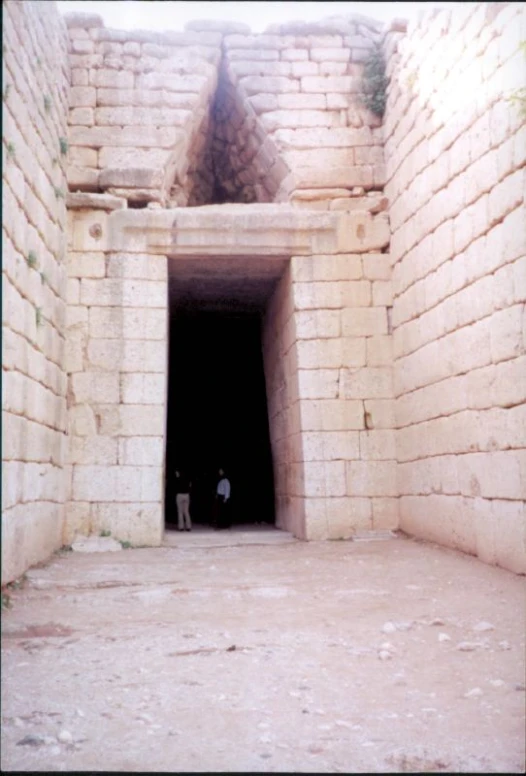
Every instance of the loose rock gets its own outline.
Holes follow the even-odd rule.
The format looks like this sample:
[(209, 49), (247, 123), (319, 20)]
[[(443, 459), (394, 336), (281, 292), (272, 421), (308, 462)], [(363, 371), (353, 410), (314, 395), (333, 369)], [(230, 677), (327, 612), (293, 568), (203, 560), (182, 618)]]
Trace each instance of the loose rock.
[(456, 649), (460, 651), (474, 651), (480, 647), (480, 643), (472, 642), (465, 641), (463, 642), (458, 643)]
[(384, 624), (382, 628), (382, 632), (387, 633), (393, 633), (397, 631), (405, 631), (409, 630), (413, 627), (414, 623), (409, 621), (407, 622), (393, 622), (389, 621)]
[(476, 687), (465, 693), (463, 697), (468, 698), (479, 697), (483, 695), (483, 690), (480, 688)]
[(70, 731), (64, 729), (62, 730), (61, 730), (57, 736), (58, 741), (62, 743), (70, 743), (73, 741), (73, 737)]
[(44, 737), (37, 734), (29, 734), (22, 739), (17, 742), (17, 745), (22, 746), (27, 746), (38, 747), (46, 744)]
[(494, 679), (496, 680), (489, 680), (489, 683), (494, 687), (500, 687), (504, 686), (505, 682), (503, 680), (499, 679)]
[(480, 621), (473, 627), (473, 631), (478, 632), (483, 632), (490, 631), (495, 629), (493, 625), (491, 623), (484, 621)]
[(394, 623), (395, 627), (397, 631), (407, 631), (413, 628), (414, 624), (414, 622), (410, 621), (405, 621), (401, 622), (398, 622)]

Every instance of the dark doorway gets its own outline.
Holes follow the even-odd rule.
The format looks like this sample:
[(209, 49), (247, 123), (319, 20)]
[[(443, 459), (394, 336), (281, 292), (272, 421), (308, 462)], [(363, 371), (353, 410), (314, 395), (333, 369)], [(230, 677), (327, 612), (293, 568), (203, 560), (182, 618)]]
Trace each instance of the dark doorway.
[(243, 313), (175, 310), (171, 314), (170, 335), (167, 428), (165, 521), (168, 528), (175, 528), (177, 521), (173, 483), (173, 473), (176, 468), (185, 469), (192, 481), (191, 514), (194, 524), (210, 525), (218, 467), (224, 468), (232, 484), (231, 509), (232, 525), (274, 523), (274, 501), (273, 478), (261, 341), (261, 317), (259, 313)]

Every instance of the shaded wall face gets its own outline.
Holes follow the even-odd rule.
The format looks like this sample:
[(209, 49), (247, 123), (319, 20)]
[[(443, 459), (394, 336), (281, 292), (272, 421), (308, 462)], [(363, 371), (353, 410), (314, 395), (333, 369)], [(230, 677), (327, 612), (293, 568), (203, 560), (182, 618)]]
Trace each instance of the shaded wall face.
[(303, 478), (301, 455), (298, 442), (301, 429), (298, 402), (298, 390), (294, 311), (290, 268), (288, 267), (269, 302), (264, 318), (262, 339), (270, 435), (274, 472), (274, 482), (276, 525), (300, 538), (306, 538), (305, 511), (302, 482)]
[(525, 495), (526, 361), (523, 333), (526, 284), (525, 249), (526, 243), (525, 192), (526, 129), (518, 105), (508, 101), (507, 95), (525, 86), (525, 57), (518, 45), (526, 38), (526, 13), (522, 4), (468, 5), (439, 13), (410, 30), (389, 61), (392, 76), (385, 123), (385, 146), (392, 235), (391, 248), (394, 294), (393, 308), (398, 475), (401, 527), (410, 533), (478, 555), (482, 559), (516, 571), (526, 571)]
[(388, 332), (388, 310), (391, 298), (389, 255), (376, 253), (360, 254), (340, 254), (293, 258), (267, 309), (263, 337), (270, 428), (274, 465), (277, 524), (297, 536), (308, 539), (347, 538), (359, 531), (393, 529), (398, 527), (391, 338)]
[(65, 253), (65, 191), (65, 145), (69, 76), (66, 29), (53, 3), (28, 3), (4, 2), (3, 7), (3, 236), (2, 259), (3, 309), (3, 388), (2, 583), (8, 582), (60, 546), (67, 477), (64, 466), (66, 434), (66, 381), (63, 362), (66, 276)]

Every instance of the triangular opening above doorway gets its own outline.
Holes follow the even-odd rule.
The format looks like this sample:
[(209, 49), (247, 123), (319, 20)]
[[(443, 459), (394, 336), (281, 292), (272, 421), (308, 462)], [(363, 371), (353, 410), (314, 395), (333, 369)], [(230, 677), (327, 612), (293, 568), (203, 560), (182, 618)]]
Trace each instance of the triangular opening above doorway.
[(228, 76), (227, 68), (222, 63), (219, 68), (217, 89), (210, 103), (210, 107), (193, 139), (190, 149), (188, 171), (183, 184), (176, 182), (169, 194), (171, 202), (194, 207), (212, 204), (274, 202), (282, 182), (289, 172), (274, 144), (262, 127), (252, 106), (242, 98)]

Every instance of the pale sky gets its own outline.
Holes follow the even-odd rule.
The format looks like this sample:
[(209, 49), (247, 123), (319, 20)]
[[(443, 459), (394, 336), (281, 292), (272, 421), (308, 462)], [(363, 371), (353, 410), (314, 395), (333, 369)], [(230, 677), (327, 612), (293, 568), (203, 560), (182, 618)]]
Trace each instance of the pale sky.
[(63, 0), (56, 3), (61, 13), (76, 11), (98, 13), (103, 19), (106, 27), (120, 29), (166, 30), (182, 30), (187, 21), (201, 19), (218, 19), (242, 22), (248, 24), (253, 32), (261, 32), (271, 24), (290, 21), (313, 21), (337, 15), (361, 14), (380, 21), (387, 21), (393, 18), (413, 19), (420, 10), (449, 5), (445, 3), (413, 2), (311, 2), (304, 0), (293, 2), (274, 0), (262, 1), (232, 0), (218, 0), (214, 2), (203, 2), (195, 0)]

